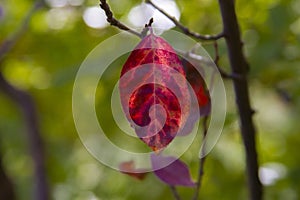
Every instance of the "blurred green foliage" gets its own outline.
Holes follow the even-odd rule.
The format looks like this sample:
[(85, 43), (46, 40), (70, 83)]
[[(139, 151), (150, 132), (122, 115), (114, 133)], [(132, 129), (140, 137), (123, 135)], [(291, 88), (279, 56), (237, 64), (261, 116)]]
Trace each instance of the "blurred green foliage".
[[(86, 8), (100, 4), (97, 0), (70, 0), (61, 1), (47, 0), (47, 6), (34, 14), (27, 31), (19, 42), (7, 56), (3, 65), (5, 77), (15, 86), (29, 91), (33, 96), (38, 107), (40, 124), (46, 148), (47, 168), (52, 198), (59, 200), (83, 200), (106, 199), (113, 200), (132, 199), (171, 199), (170, 189), (154, 176), (150, 175), (142, 182), (130, 178), (97, 162), (86, 150), (80, 141), (75, 128), (72, 116), (72, 88), (76, 73), (81, 63), (87, 55), (98, 43), (120, 31), (109, 26), (99, 29), (92, 28), (86, 25), (82, 17)], [(300, 199), (300, 156), (299, 152), (300, 130), (300, 2), (296, 0), (258, 0), (252, 1), (236, 0), (236, 10), (240, 24), (244, 45), (244, 49), (251, 68), (249, 75), (252, 105), (257, 112), (255, 118), (258, 133), (257, 137), (259, 158), (261, 165), (262, 178), (265, 185), (265, 200)], [(214, 149), (207, 158), (203, 183), (200, 194), (203, 199), (220, 199), (225, 200), (246, 199), (247, 194), (243, 148), (238, 125), (231, 82), (226, 80), (228, 110), (226, 122), (223, 133)], [(30, 199), (32, 191), (32, 167), (23, 120), (16, 105), (0, 92), (0, 145), (5, 166), (16, 187), (18, 198), (22, 200)], [(199, 33), (212, 34), (223, 30), (217, 0), (176, 0), (181, 14), (181, 22)], [(33, 2), (32, 0), (2, 0), (0, 4), (2, 15), (0, 13), (0, 43), (20, 26), (21, 21)], [(114, 64), (115, 68), (100, 80), (107, 86), (97, 90), (97, 112), (110, 112), (110, 95), (125, 58), (121, 58)], [(116, 17), (128, 23), (127, 16), (131, 8), (142, 2), (138, 0), (125, 1), (117, 0), (109, 0), (112, 10), (116, 11)], [(117, 143), (119, 130), (110, 116), (99, 123), (111, 132), (111, 136)], [(197, 154), (187, 153), (182, 157), (191, 167), (192, 174), (196, 178), (198, 163)], [(222, 39), (219, 44), (221, 58), (219, 63), (225, 70), (229, 70), (225, 44)], [(186, 200), (192, 196), (193, 189), (179, 188), (179, 192)], [(213, 58), (214, 52), (211, 44), (204, 42), (204, 46)], [(67, 2), (61, 7), (53, 7), (52, 2)]]

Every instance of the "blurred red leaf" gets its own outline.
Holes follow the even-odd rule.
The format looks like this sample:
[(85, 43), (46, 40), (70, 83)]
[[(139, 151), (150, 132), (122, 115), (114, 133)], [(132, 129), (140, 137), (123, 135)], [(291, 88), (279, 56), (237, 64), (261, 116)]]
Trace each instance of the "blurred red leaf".
[(120, 172), (121, 172), (130, 176), (134, 178), (139, 180), (143, 180), (146, 176), (149, 173), (147, 172), (143, 172), (146, 170), (140, 169), (135, 169), (135, 166), (133, 161), (126, 161), (128, 162), (124, 162), (119, 165), (119, 168)]

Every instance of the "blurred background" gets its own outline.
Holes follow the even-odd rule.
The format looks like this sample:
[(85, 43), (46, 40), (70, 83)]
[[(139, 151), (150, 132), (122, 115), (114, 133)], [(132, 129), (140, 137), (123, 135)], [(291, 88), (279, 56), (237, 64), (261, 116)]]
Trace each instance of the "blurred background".
[[(3, 76), (15, 87), (29, 92), (34, 99), (38, 112), (39, 124), (45, 147), (45, 155), (48, 181), (51, 188), (51, 198), (58, 200), (74, 200), (171, 199), (172, 195), (168, 187), (151, 174), (141, 182), (104, 166), (90, 155), (79, 140), (72, 117), (72, 89), (77, 70), (84, 59), (93, 48), (102, 41), (120, 31), (107, 24), (104, 12), (100, 9), (98, 0), (45, 0), (45, 6), (35, 12), (20, 40), (4, 59), (2, 65)], [(257, 111), (254, 117), (257, 131), (257, 142), (260, 165), (260, 178), (265, 188), (265, 200), (295, 200), (300, 198), (300, 156), (299, 152), (300, 134), (300, 0), (258, 0), (252, 1), (236, 0), (236, 10), (242, 33), (245, 53), (251, 68), (249, 75), (252, 106)], [(228, 109), (224, 130), (216, 146), (208, 156), (205, 165), (205, 173), (200, 195), (204, 199), (220, 199), (225, 200), (246, 199), (247, 193), (245, 170), (244, 153), (239, 130), (231, 81), (225, 80)], [(5, 171), (12, 181), (18, 200), (32, 199), (33, 183), (33, 165), (26, 136), (24, 120), (17, 105), (0, 90), (0, 148), (2, 163)], [(178, 19), (192, 30), (205, 34), (219, 33), (222, 29), (219, 7), (216, 0), (155, 0), (156, 3)], [(116, 18), (134, 28), (139, 28), (148, 22), (149, 18), (154, 17), (154, 24), (166, 30), (174, 28), (173, 24), (149, 6), (145, 5), (141, 0), (108, 0)], [(19, 29), (22, 21), (34, 2), (30, 0), (0, 0), (0, 43)], [(96, 109), (99, 113), (102, 109), (110, 111), (110, 93), (126, 58), (125, 56), (114, 63), (115, 68), (104, 77), (103, 82), (107, 83), (107, 87), (103, 87), (97, 91)], [(197, 154), (186, 153), (182, 158), (190, 165), (192, 175), (196, 179), (198, 164)], [(220, 64), (225, 70), (230, 70), (224, 40), (219, 40)], [(108, 117), (101, 122), (114, 138), (119, 132), (113, 120)], [(179, 193), (188, 200), (193, 194), (193, 189), (179, 187)], [(211, 43), (203, 42), (204, 47), (214, 58), (214, 49)]]

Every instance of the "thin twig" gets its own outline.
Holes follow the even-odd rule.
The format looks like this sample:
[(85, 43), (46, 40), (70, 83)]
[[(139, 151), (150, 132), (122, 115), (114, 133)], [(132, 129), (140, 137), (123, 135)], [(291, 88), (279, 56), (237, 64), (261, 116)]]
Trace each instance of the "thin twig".
[(245, 77), (239, 74), (235, 73), (228, 74), (228, 73), (223, 70), (223, 69), (218, 66), (217, 67), (222, 77), (228, 79), (234, 80), (241, 81), (245, 79)]
[(165, 11), (159, 7), (150, 0), (146, 0), (144, 1), (152, 6), (164, 15), (169, 19), (180, 29), (187, 35), (191, 36), (197, 39), (204, 40), (217, 40), (225, 36), (223, 32), (216, 35), (202, 35), (198, 33), (194, 32), (190, 30), (178, 21), (175, 17), (170, 15)]
[(181, 200), (181, 199), (175, 186), (170, 186), (171, 191), (175, 199), (176, 200)]
[(214, 47), (215, 53), (215, 57), (214, 61), (217, 66), (218, 66), (219, 61), (220, 57), (219, 54), (219, 50), (217, 41), (214, 41)]
[(220, 58), (218, 45), (217, 41), (214, 41), (214, 43), (215, 57), (214, 62), (218, 70), (223, 78), (228, 79), (240, 80), (244, 79), (244, 77), (238, 74), (234, 73), (234, 72), (230, 74), (224, 71), (219, 65), (219, 60)]
[(204, 174), (204, 166), (206, 158), (206, 156), (201, 156), (205, 154), (205, 149), (204, 147), (205, 143), (204, 143), (206, 135), (207, 135), (208, 127), (208, 116), (205, 116), (203, 119), (203, 145), (200, 159), (199, 160), (199, 167), (198, 172), (197, 183), (195, 191), (193, 198), (193, 200), (197, 200), (198, 198), (202, 183), (202, 179)]
[(2, 61), (5, 56), (15, 45), (16, 44), (27, 29), (29, 22), (30, 21), (32, 16), (37, 10), (43, 6), (43, 1), (41, 0), (37, 0), (33, 5), (24, 18), (18, 30), (10, 37), (3, 42), (0, 47), (0, 62)]
[(115, 18), (114, 17), (112, 11), (111, 11), (109, 6), (106, 1), (107, 0), (100, 0), (100, 7), (104, 10), (107, 17), (107, 22), (111, 24), (113, 26), (115, 26), (122, 30), (128, 31), (129, 32), (141, 38), (142, 38), (142, 34), (135, 31), (131, 29), (124, 24), (119, 21)]
[[(216, 66), (218, 71), (222, 77), (222, 78), (234, 80), (243, 80), (244, 78), (244, 77), (238, 74), (232, 73), (233, 74), (229, 74), (222, 69), (222, 68), (215, 64), (216, 65), (212, 65), (213, 61), (212, 63), (211, 60), (204, 57), (195, 53), (192, 51), (184, 52), (180, 50), (176, 50), (176, 52), (180, 55), (184, 55), (188, 57), (194, 61), (196, 62), (200, 62), (206, 64), (208, 66), (214, 67)], [(217, 73), (217, 71), (214, 72)]]

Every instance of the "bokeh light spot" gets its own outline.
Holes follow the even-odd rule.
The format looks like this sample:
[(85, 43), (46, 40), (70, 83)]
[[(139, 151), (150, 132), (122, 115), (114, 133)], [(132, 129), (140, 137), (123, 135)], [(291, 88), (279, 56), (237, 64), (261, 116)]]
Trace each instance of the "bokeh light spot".
[[(128, 15), (129, 22), (135, 26), (140, 27), (144, 26), (147, 22), (148, 23), (149, 19), (153, 17), (154, 21), (153, 25), (154, 27), (158, 27), (163, 30), (167, 30), (172, 28), (175, 27), (174, 23), (165, 16), (155, 9), (150, 5), (143, 3), (133, 8), (132, 8)], [(153, 0), (153, 3), (160, 6), (162, 8), (169, 14), (175, 17), (178, 21), (180, 18), (180, 12), (178, 7), (176, 3), (172, 0)]]
[(85, 10), (83, 14), (83, 19), (87, 26), (94, 28), (103, 28), (107, 26), (109, 24), (106, 21), (106, 16), (103, 10), (98, 7), (94, 6), (96, 7), (90, 7)]

